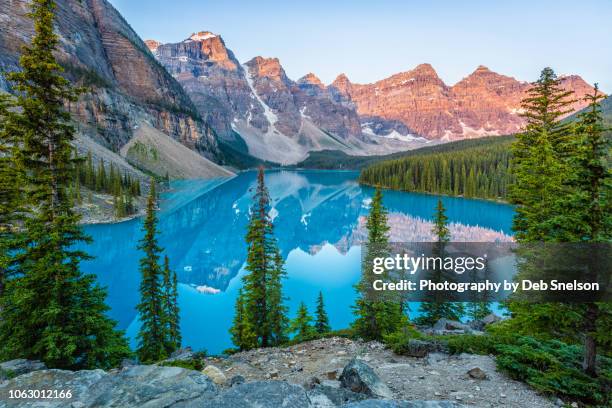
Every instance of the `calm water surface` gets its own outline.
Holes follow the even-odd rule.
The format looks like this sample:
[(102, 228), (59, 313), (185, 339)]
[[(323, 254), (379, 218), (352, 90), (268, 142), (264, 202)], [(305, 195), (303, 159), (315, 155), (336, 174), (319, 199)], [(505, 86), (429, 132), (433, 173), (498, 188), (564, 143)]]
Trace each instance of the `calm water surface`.
[[(173, 183), (171, 192), (164, 194), (159, 215), (160, 243), (169, 257), (171, 267), (178, 272), (183, 343), (197, 349), (206, 349), (211, 353), (218, 353), (231, 346), (228, 330), (231, 324), (235, 297), (240, 286), (246, 254), (244, 239), (256, 176), (255, 172), (245, 172), (230, 180), (182, 181)], [(313, 312), (317, 293), (322, 290), (333, 328), (346, 328), (353, 319), (350, 308), (354, 298), (353, 284), (358, 280), (360, 268), (360, 247), (355, 237), (360, 217), (367, 215), (373, 189), (358, 186), (356, 172), (324, 171), (273, 171), (265, 174), (272, 201), (271, 216), (274, 220), (276, 237), (286, 262), (287, 278), (283, 286), (292, 317), (302, 300)], [(135, 306), (138, 301), (139, 270), (138, 261), (141, 255), (135, 248), (141, 236), (141, 218), (117, 224), (87, 226), (85, 231), (95, 239), (86, 249), (96, 258), (83, 264), (84, 271), (96, 274), (100, 282), (107, 287), (112, 316), (133, 340), (138, 328)], [(513, 211), (511, 206), (484, 201), (442, 197), (451, 222), (509, 234)], [(384, 203), (391, 213), (427, 220), (431, 219), (438, 197), (429, 195), (388, 191), (384, 195)]]

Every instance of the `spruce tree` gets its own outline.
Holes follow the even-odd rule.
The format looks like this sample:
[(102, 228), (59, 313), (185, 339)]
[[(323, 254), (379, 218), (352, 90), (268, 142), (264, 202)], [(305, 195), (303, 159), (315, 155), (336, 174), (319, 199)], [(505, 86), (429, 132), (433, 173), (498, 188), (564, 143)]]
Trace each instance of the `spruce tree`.
[(122, 332), (115, 331), (115, 322), (106, 317), (105, 292), (96, 282), (95, 276), (83, 274), (78, 263), (88, 257), (84, 251), (77, 249), (78, 244), (90, 241), (78, 225), (79, 217), (72, 210), (73, 202), (69, 194), (69, 188), (74, 178), (76, 165), (72, 144), (75, 138), (75, 131), (64, 108), (65, 103), (76, 101), (77, 92), (61, 74), (62, 70), (52, 53), (58, 48), (58, 38), (53, 31), (55, 3), (50, 0), (33, 0), (29, 16), (34, 22), (35, 32), (31, 45), (24, 47), (20, 62), (22, 70), (7, 76), (18, 93), (16, 103), (20, 110), (9, 118), (18, 147), (15, 167), (22, 169), (26, 195), (25, 200), (32, 211), (23, 221), (24, 240), (18, 251), (17, 274), (7, 282), (5, 295), (2, 299), (2, 318), (0, 322), (0, 358), (21, 358), (43, 360), (49, 367), (74, 369), (96, 367), (108, 368), (117, 364), (130, 353)]
[[(580, 220), (573, 224), (576, 241), (595, 243), (611, 242), (612, 238), (612, 171), (607, 163), (611, 145), (610, 138), (605, 136), (606, 129), (603, 125), (603, 119), (599, 101), (604, 98), (595, 83), (594, 93), (586, 96), (585, 100), (589, 102), (589, 106), (579, 116), (574, 129), (575, 134), (568, 143), (568, 165), (575, 170), (575, 177), (567, 179), (573, 189), (572, 194), (566, 200), (568, 211)], [(610, 338), (604, 334), (612, 325), (612, 306), (608, 303), (587, 303), (573, 307), (581, 315), (583, 321), (582, 330), (584, 334), (584, 349), (583, 370), (590, 375), (596, 375), (596, 361), (598, 343), (610, 347)]]
[(323, 295), (320, 290), (317, 300), (317, 304), (315, 322), (314, 326), (317, 333), (322, 335), (330, 332), (331, 328), (329, 324), (329, 320), (325, 309)]
[(248, 350), (257, 347), (257, 336), (253, 328), (247, 315), (244, 293), (242, 287), (238, 293), (235, 304), (235, 309), (233, 323), (230, 329), (231, 338), (234, 345), (241, 351)]
[(256, 191), (254, 195), (254, 204), (251, 210), (251, 216), (246, 236), (247, 248), (247, 259), (245, 269), (249, 272), (244, 278), (243, 299), (246, 317), (256, 336), (256, 345), (263, 347), (279, 344), (285, 339), (284, 334), (287, 323), (286, 310), (282, 293), (282, 280), (285, 275), (283, 261), (273, 234), (273, 224), (269, 217), (270, 203), (270, 197), (264, 181), (264, 171), (262, 166), (258, 171)]
[(382, 193), (380, 189), (376, 189), (372, 202), (366, 225), (368, 232), (368, 238), (367, 245), (362, 250), (367, 251), (363, 263), (362, 277), (356, 287), (358, 294), (356, 301), (353, 307), (356, 319), (353, 323), (353, 328), (360, 337), (366, 340), (382, 340), (384, 336), (399, 331), (407, 322), (407, 318), (404, 314), (401, 299), (393, 294), (373, 294), (372, 283), (374, 279), (386, 279), (389, 274), (375, 275), (372, 270), (373, 260), (377, 258), (386, 258), (389, 254), (387, 212), (382, 203)]
[(515, 215), (513, 225), (517, 242), (569, 241), (572, 237), (568, 230), (571, 221), (566, 218), (567, 212), (561, 209), (559, 198), (568, 195), (564, 178), (573, 171), (563, 160), (563, 147), (571, 136), (569, 124), (561, 121), (562, 117), (570, 112), (572, 91), (564, 91), (552, 68), (544, 68), (539, 79), (529, 91), (529, 96), (522, 101), (523, 115), (527, 122), (524, 132), (518, 134), (512, 148), (514, 164), (513, 169), (516, 179), (510, 191), (510, 200), (515, 206)]
[[(517, 180), (510, 188), (512, 202), (517, 205), (516, 215), (513, 226), (518, 242), (609, 242), (612, 231), (610, 227), (610, 171), (606, 164), (609, 153), (609, 146), (604, 134), (598, 100), (598, 92), (588, 97), (590, 105), (579, 117), (577, 125), (561, 119), (568, 113), (572, 93), (563, 90), (553, 71), (546, 67), (530, 96), (524, 102), (528, 124), (526, 131), (518, 137), (514, 147), (513, 170)], [(608, 332), (612, 321), (612, 312), (608, 304), (587, 303), (583, 305), (559, 303), (528, 304), (523, 302), (513, 301), (508, 306), (514, 317), (509, 323), (514, 331), (541, 337), (551, 337), (573, 342), (585, 341), (583, 368), (586, 373), (595, 376), (597, 347), (599, 342), (610, 347)]]
[(316, 332), (314, 328), (311, 323), (313, 319), (310, 315), (304, 302), (301, 302), (298, 309), (297, 313), (296, 318), (291, 321), (290, 328), (290, 332), (295, 334), (293, 340), (299, 342), (307, 341), (312, 339), (316, 336)]
[[(463, 303), (455, 302), (450, 302), (442, 298), (438, 291), (428, 295), (428, 300), (421, 303), (419, 310), (421, 314), (417, 320), (418, 324), (429, 325), (433, 325), (440, 319), (445, 318), (451, 320), (460, 320), (464, 312)], [(448, 218), (445, 213), (445, 209), (442, 200), (438, 199), (436, 210), (434, 217), (434, 224), (432, 228), (432, 232), (436, 238), (432, 252), (433, 257), (445, 258), (445, 246), (450, 240), (450, 232), (448, 228)], [(432, 281), (439, 282), (451, 279), (442, 269), (436, 269), (433, 273)]]
[(138, 249), (144, 252), (144, 256), (140, 260), (141, 281), (140, 286), (140, 301), (137, 308), (141, 325), (138, 335), (138, 344), (137, 353), (141, 362), (149, 363), (159, 361), (167, 357), (166, 343), (167, 337), (167, 331), (165, 324), (167, 320), (164, 312), (162, 278), (163, 271), (159, 264), (161, 249), (157, 240), (156, 194), (154, 181), (152, 178), (143, 227), (144, 236), (139, 242)]
[(166, 321), (166, 330), (167, 334), (166, 347), (166, 353), (169, 355), (180, 348), (182, 341), (180, 331), (180, 316), (178, 302), (178, 282), (176, 272), (170, 269), (168, 256), (164, 256), (163, 281), (162, 285), (163, 289), (163, 314)]
[(15, 250), (19, 247), (18, 237), (21, 235), (18, 226), (23, 210), (21, 206), (23, 195), (20, 179), (22, 172), (18, 167), (15, 159), (16, 151), (18, 147), (14, 129), (11, 129), (11, 109), (14, 105), (8, 95), (0, 93), (0, 298), (3, 294), (6, 282), (13, 273), (15, 264)]

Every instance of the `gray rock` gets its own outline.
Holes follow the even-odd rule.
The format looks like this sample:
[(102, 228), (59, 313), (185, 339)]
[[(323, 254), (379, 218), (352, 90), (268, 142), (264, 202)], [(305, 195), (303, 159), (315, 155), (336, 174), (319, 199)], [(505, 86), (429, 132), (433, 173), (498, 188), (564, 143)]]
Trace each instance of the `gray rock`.
[(486, 326), (502, 320), (503, 319), (499, 316), (493, 313), (491, 313), (483, 318), (471, 321), (469, 324), (470, 327), (475, 330), (482, 331)]
[(460, 322), (443, 318), (440, 319), (434, 324), (433, 329), (435, 331), (446, 331), (450, 330), (457, 331), (462, 330), (466, 333), (472, 332), (472, 328), (468, 325)]
[(371, 367), (361, 360), (353, 358), (343, 370), (340, 379), (342, 386), (343, 387), (357, 393), (362, 393), (370, 396), (389, 399), (393, 397), (393, 394), (387, 386), (378, 376)]
[(180, 349), (173, 352), (168, 359), (164, 360), (165, 362), (180, 361), (186, 361), (191, 360), (194, 358), (194, 354), (191, 348), (192, 347), (186, 347), (181, 349)]
[(34, 371), (42, 370), (46, 369), (46, 365), (40, 361), (32, 360), (20, 359), (12, 360), (0, 363), (0, 372), (5, 372), (9, 377), (17, 376), (28, 373)]
[(467, 373), (471, 378), (479, 380), (483, 380), (487, 379), (487, 375), (483, 370), (478, 367), (473, 367), (475, 368), (470, 369)]
[(304, 387), (307, 389), (313, 389), (316, 385), (321, 383), (321, 382), (318, 377), (312, 376), (314, 377), (310, 377), (304, 384)]
[(245, 383), (245, 379), (244, 377), (240, 375), (236, 375), (231, 378), (229, 382), (230, 387), (231, 387)]
[[(0, 395), (5, 395), (7, 389), (47, 389), (72, 390), (71, 402), (83, 407), (121, 407), (144, 406), (151, 408), (167, 407), (177, 403), (199, 398), (210, 398), (217, 394), (217, 388), (208, 377), (196, 371), (175, 367), (145, 366), (133, 366), (118, 370), (114, 370), (107, 373), (101, 370), (84, 370), (75, 372), (60, 370), (45, 370), (32, 372), (15, 378), (0, 386)], [(25, 407), (39, 406), (39, 402), (31, 400), (21, 402), (16, 406)], [(67, 400), (57, 400), (50, 406), (67, 406)]]
[(305, 408), (311, 406), (305, 390), (301, 386), (293, 385), (283, 381), (260, 381), (243, 384), (230, 388), (226, 391), (213, 397), (203, 397), (178, 406), (188, 408), (266, 408)]
[(420, 400), (406, 401), (371, 400), (370, 400), (361, 401), (350, 403), (342, 406), (342, 408), (462, 408), (465, 406), (452, 401), (424, 401)]
[(316, 384), (312, 389), (307, 391), (307, 394), (311, 402), (314, 407), (335, 407), (352, 402), (360, 401), (369, 398), (367, 395), (353, 392), (345, 388), (339, 388), (326, 385), (320, 385)]
[(407, 346), (403, 349), (402, 354), (412, 357), (421, 358), (425, 357), (431, 352), (436, 350), (437, 348), (433, 343), (415, 339), (410, 339)]
[(482, 321), (485, 325), (493, 324), (494, 323), (502, 320), (503, 319), (499, 316), (493, 313), (491, 313), (483, 318)]

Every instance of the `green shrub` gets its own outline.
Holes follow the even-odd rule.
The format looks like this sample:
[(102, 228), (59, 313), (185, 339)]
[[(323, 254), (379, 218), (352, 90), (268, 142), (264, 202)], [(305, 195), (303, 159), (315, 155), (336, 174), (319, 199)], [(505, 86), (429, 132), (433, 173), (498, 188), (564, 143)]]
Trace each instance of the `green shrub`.
[(513, 378), (527, 383), (539, 391), (569, 399), (577, 399), (588, 404), (595, 404), (599, 406), (611, 406), (610, 393), (612, 381), (612, 360), (599, 356), (599, 378), (593, 378), (586, 375), (581, 369), (582, 355), (582, 347), (575, 345), (570, 345), (556, 340), (540, 341), (531, 337), (522, 336), (516, 338), (515, 344), (500, 344), (496, 346), (496, 362), (498, 369), (507, 373)]
[(399, 355), (405, 355), (410, 345), (410, 340), (419, 340), (424, 339), (427, 337), (411, 326), (404, 326), (401, 330), (384, 336), (383, 341), (385, 345), (395, 353)]
[(187, 360), (177, 360), (164, 362), (160, 365), (168, 367), (178, 367), (187, 369), (200, 371), (204, 368), (204, 364), (202, 358), (194, 358)]

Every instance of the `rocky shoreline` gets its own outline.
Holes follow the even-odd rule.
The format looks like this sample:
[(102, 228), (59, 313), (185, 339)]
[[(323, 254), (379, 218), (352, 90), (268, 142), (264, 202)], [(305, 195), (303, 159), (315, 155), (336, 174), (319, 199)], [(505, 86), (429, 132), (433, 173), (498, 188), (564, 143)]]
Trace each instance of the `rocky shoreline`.
[[(368, 408), (406, 407), (415, 408), (504, 407), (556, 407), (553, 401), (537, 393), (524, 384), (510, 379), (496, 370), (493, 357), (467, 354), (451, 355), (440, 352), (432, 352), (423, 357), (398, 356), (378, 342), (366, 342), (334, 337), (316, 340), (287, 347), (250, 350), (225, 357), (207, 357), (202, 360), (204, 368), (201, 372), (177, 367), (154, 365), (136, 365), (126, 361), (123, 367), (105, 372), (101, 370), (66, 371), (41, 369), (41, 365), (23, 360), (0, 364), (6, 374), (13, 366), (12, 378), (0, 382), (0, 407), (36, 407), (40, 406), (81, 408), (90, 407), (182, 407), (333, 408), (337, 407)], [(72, 390), (72, 399), (48, 400), (9, 399), (9, 390)], [(175, 356), (174, 361), (188, 361), (194, 357), (188, 348)]]

